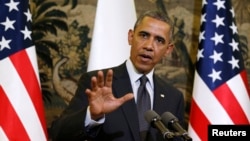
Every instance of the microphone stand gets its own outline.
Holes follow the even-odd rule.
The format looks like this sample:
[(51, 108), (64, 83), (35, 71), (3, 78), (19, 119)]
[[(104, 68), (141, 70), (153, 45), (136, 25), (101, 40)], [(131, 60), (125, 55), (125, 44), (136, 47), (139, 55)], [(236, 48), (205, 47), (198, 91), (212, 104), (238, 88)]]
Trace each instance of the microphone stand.
[(173, 132), (168, 131), (168, 132), (163, 133), (163, 138), (167, 141), (172, 141), (172, 140), (174, 137), (175, 136)]
[(181, 134), (182, 133), (176, 132), (175, 131), (174, 135), (180, 137), (185, 141), (192, 141), (192, 138), (187, 135), (189, 134), (185, 133)]

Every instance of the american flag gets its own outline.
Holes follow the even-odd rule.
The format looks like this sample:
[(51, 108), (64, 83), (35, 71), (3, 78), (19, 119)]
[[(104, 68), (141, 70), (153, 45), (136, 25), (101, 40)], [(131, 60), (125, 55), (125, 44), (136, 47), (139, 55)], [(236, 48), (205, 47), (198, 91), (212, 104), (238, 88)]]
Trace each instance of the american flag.
[(31, 14), (29, 8), (29, 0), (1, 0), (0, 3), (0, 141), (47, 141), (47, 135), (45, 119), (40, 85), (35, 47), (32, 42), (31, 33)]
[(198, 141), (200, 140), (205, 141), (209, 138), (207, 136), (208, 130), (208, 124), (223, 124), (227, 125), (246, 124), (250, 124), (250, 102), (248, 90), (247, 74), (245, 69), (240, 47), (237, 27), (235, 21), (235, 15), (230, 0), (203, 0), (199, 41), (199, 47), (198, 49), (194, 84), (193, 91), (193, 98), (191, 102), (191, 108), (188, 132), (194, 141)]

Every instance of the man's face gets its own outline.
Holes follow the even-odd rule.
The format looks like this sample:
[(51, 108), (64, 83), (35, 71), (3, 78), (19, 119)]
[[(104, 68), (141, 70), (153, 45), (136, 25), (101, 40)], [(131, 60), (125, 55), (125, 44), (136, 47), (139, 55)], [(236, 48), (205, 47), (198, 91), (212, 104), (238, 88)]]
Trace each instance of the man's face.
[(170, 26), (166, 23), (162, 21), (149, 17), (145, 17), (140, 24), (136, 27), (135, 31), (131, 30), (129, 31), (128, 36), (129, 45), (131, 45), (130, 59), (136, 68), (140, 73), (146, 73), (150, 72), (153, 68), (162, 58), (164, 56), (172, 52), (173, 46), (174, 45), (170, 44), (170, 39), (169, 35), (170, 31)]

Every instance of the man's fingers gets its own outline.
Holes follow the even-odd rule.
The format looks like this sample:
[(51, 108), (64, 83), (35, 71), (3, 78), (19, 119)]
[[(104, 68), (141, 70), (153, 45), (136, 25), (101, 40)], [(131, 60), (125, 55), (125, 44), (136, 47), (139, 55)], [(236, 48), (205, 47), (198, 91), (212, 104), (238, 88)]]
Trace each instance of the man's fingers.
[(99, 87), (103, 87), (104, 85), (104, 76), (103, 71), (98, 71), (97, 74), (97, 84)]
[(97, 84), (97, 79), (94, 75), (91, 79), (91, 88), (94, 92), (95, 91), (98, 89)]
[(90, 102), (93, 98), (95, 96), (93, 95), (91, 90), (90, 89), (86, 89), (85, 92)]
[(85, 92), (87, 95), (88, 96), (92, 95), (91, 94), (91, 90), (90, 89), (86, 89)]
[(121, 103), (122, 104), (134, 98), (134, 97), (133, 93), (129, 93), (123, 96), (124, 97), (119, 98), (119, 100)]
[(109, 69), (106, 75), (105, 85), (108, 87), (112, 87), (113, 73), (114, 72), (110, 69)]

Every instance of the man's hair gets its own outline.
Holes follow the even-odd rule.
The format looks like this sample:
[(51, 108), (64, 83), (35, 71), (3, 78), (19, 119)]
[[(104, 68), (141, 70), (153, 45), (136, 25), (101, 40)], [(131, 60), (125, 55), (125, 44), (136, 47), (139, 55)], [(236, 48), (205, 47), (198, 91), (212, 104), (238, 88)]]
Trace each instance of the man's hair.
[(143, 13), (138, 17), (138, 18), (134, 26), (134, 31), (136, 28), (142, 21), (145, 17), (150, 17), (164, 22), (168, 24), (169, 26), (170, 24), (170, 41), (172, 41), (173, 40), (174, 26), (171, 20), (165, 13), (158, 11), (147, 11)]

